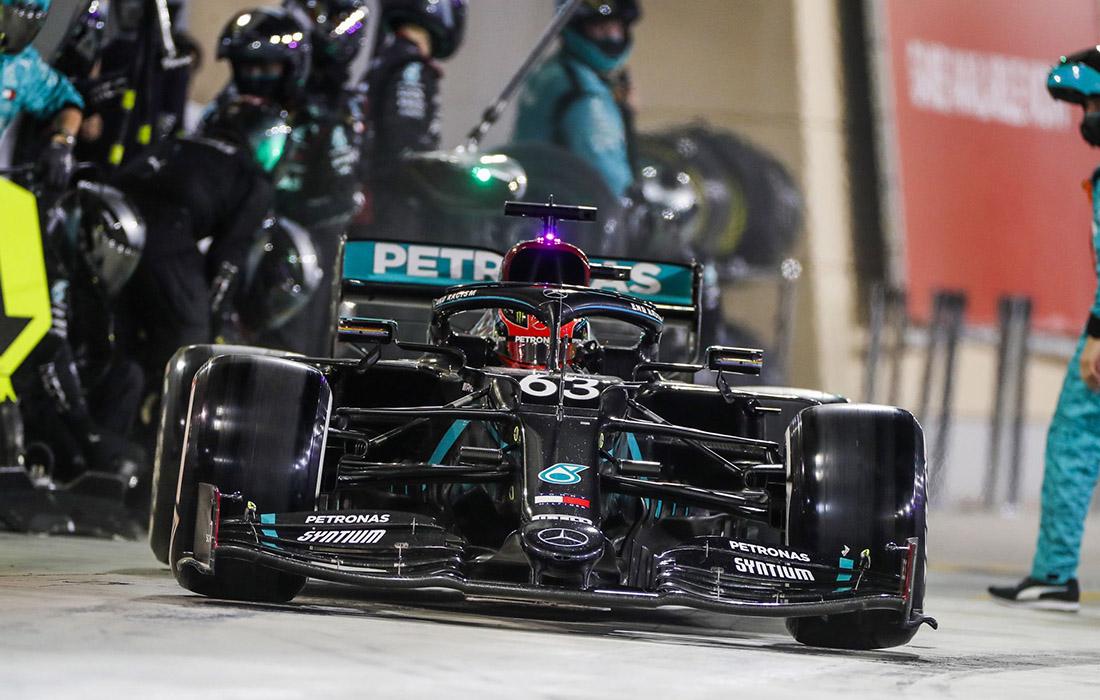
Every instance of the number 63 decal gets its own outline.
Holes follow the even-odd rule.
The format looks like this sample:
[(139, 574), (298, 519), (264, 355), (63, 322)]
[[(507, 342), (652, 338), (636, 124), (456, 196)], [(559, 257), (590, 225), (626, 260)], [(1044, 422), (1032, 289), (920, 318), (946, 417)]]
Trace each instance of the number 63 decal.
[[(564, 396), (570, 400), (579, 401), (591, 401), (600, 397), (600, 382), (596, 379), (578, 376), (571, 376), (564, 379)], [(523, 393), (534, 397), (543, 398), (557, 395), (559, 388), (556, 377), (532, 375), (526, 377), (519, 383)]]

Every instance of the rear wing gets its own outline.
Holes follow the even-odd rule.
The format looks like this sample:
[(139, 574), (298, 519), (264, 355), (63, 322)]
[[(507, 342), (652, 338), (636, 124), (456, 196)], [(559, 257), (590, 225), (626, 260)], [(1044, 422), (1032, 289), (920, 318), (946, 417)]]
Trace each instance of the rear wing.
[[(403, 336), (410, 340), (421, 340), (425, 337), (431, 313), (431, 302), (449, 287), (498, 280), (503, 256), (500, 252), (484, 247), (429, 244), (390, 240), (348, 240), (344, 249), (340, 316), (392, 318), (401, 325)], [(591, 287), (622, 293), (653, 303), (666, 321), (666, 340), (662, 341), (662, 359), (669, 361), (696, 361), (699, 356), (703, 267), (699, 264), (595, 257), (590, 259), (592, 265), (621, 269), (623, 279), (594, 279)]]

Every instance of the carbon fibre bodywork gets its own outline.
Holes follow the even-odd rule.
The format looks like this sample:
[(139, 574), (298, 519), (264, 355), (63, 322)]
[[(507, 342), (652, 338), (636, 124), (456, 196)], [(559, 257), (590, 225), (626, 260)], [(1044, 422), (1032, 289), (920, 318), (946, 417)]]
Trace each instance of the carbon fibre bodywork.
[[(747, 390), (730, 387), (721, 371), (716, 387), (671, 379), (704, 367), (656, 362), (663, 321), (653, 304), (618, 293), (559, 285), (486, 283), (450, 290), (433, 302), (432, 344), (401, 343), (393, 323), (356, 319), (353, 336), (361, 359), (223, 355), (206, 361), (194, 382), (175, 508), (171, 562), (183, 586), (208, 595), (253, 599), (288, 599), (308, 576), (377, 589), (449, 588), (468, 596), (623, 607), (689, 606), (730, 613), (825, 620), (884, 614), (891, 644), (905, 643), (922, 621), (924, 529), (923, 438), (913, 417), (898, 408), (849, 405), (839, 397), (790, 389)], [(606, 372), (601, 351), (568, 366), (553, 332), (550, 371), (493, 366), (490, 352), (450, 323), (457, 314), (500, 307), (524, 310), (554, 329), (575, 318), (596, 316), (627, 323), (637, 330), (631, 372)], [(380, 360), (382, 342), (395, 342), (417, 359)], [(244, 579), (272, 582), (262, 593), (233, 587)]]

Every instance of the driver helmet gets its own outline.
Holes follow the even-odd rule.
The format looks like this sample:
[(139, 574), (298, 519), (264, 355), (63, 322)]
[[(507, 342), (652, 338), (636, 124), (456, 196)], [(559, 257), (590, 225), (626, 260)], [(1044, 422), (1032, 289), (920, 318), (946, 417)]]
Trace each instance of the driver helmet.
[[(499, 309), (497, 313), (494, 336), (496, 354), (504, 366), (525, 369), (548, 369), (550, 362), (550, 328), (529, 313), (509, 309)], [(561, 325), (559, 336), (561, 340), (566, 365), (572, 365), (579, 349), (590, 337), (589, 322), (585, 319), (576, 319)]]
[[(540, 239), (518, 243), (504, 257), (501, 268), (501, 282), (541, 283), (556, 285), (588, 286), (591, 280), (591, 266), (585, 253), (575, 246), (561, 241), (552, 233), (545, 233)], [(550, 357), (550, 329), (538, 319), (525, 312), (502, 308), (497, 314), (493, 335), (496, 353), (505, 366), (528, 369), (547, 369)], [(563, 344), (565, 364), (572, 364), (578, 348), (591, 338), (590, 324), (584, 318), (563, 323), (558, 334)]]
[(40, 32), (45, 23), (50, 5), (50, 0), (0, 0), (0, 54), (9, 55), (18, 55), (28, 47)]

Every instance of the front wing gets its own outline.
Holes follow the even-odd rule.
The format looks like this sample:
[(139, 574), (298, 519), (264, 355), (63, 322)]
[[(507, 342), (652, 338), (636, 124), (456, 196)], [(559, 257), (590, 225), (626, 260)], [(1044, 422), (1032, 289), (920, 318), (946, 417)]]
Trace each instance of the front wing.
[(421, 514), (373, 511), (344, 511), (329, 513), (251, 514), (246, 507), (245, 517), (221, 517), (221, 493), (204, 483), (196, 525), (195, 555), (179, 562), (211, 575), (219, 559), (238, 559), (289, 573), (381, 591), (447, 589), (472, 599), (487, 598), (521, 602), (554, 603), (618, 609), (684, 607), (730, 614), (780, 618), (809, 617), (877, 610), (897, 612), (911, 626), (936, 622), (913, 610), (912, 597), (916, 571), (922, 566), (917, 538), (897, 547), (906, 550), (902, 571), (890, 574), (872, 571), (869, 566), (838, 566), (813, 560), (805, 553), (711, 536), (692, 539), (651, 559), (651, 590), (616, 586), (582, 589), (482, 579), (468, 576), (463, 571), (463, 547), (431, 518)]

